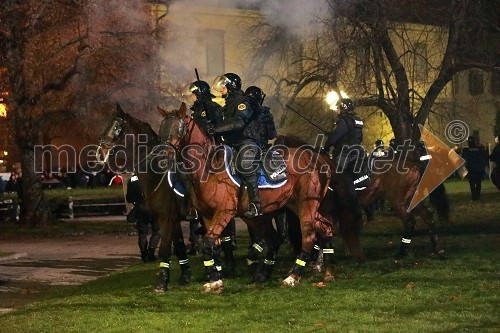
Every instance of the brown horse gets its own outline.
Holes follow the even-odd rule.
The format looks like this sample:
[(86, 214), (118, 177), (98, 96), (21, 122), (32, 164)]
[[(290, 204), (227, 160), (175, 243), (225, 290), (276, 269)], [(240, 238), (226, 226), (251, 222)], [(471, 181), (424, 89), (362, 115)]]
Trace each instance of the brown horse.
[[(210, 139), (190, 117), (186, 115), (187, 109), (184, 102), (178, 111), (169, 113), (162, 123), (159, 134), (163, 142), (171, 144), (176, 158), (181, 158), (189, 171), (188, 175), (191, 181), (190, 197), (202, 216), (207, 229), (203, 242), (204, 265), (210, 280), (203, 287), (204, 292), (220, 293), (224, 287), (220, 275), (214, 267), (214, 249), (215, 241), (232, 217), (242, 215), (249, 203), (248, 195), (234, 184), (225, 169), (216, 168), (224, 163), (224, 149), (218, 149)], [(330, 260), (333, 253), (332, 244), (333, 227), (331, 222), (318, 213), (319, 206), (326, 193), (330, 175), (330, 169), (325, 159), (312, 151), (301, 149), (288, 149), (282, 147), (283, 158), (286, 162), (287, 182), (278, 188), (260, 190), (263, 213), (269, 214), (286, 205), (292, 207), (299, 217), (302, 234), (302, 250), (289, 276), (282, 283), (293, 287), (300, 279), (304, 267), (313, 248), (316, 234), (322, 239), (326, 255)], [(249, 226), (259, 230), (270, 218), (243, 219)], [(325, 280), (333, 280), (332, 261), (328, 260), (325, 271)]]
[(178, 258), (181, 269), (180, 284), (190, 283), (191, 275), (191, 270), (188, 258), (180, 224), (181, 219), (180, 204), (174, 192), (164, 178), (164, 169), (159, 165), (161, 161), (155, 153), (159, 146), (159, 140), (157, 135), (148, 124), (137, 119), (124, 112), (117, 103), (115, 114), (100, 139), (96, 155), (97, 161), (107, 163), (110, 155), (116, 146), (126, 147), (132, 139), (134, 155), (130, 150), (124, 151), (127, 160), (124, 167), (130, 171), (135, 170), (144, 193), (147, 206), (154, 220), (159, 222), (160, 228), (161, 241), (159, 249), (160, 269), (160, 275), (154, 291), (162, 292), (167, 290), (170, 279), (170, 259), (173, 245), (175, 254)]
[[(420, 217), (427, 225), (433, 253), (437, 255), (443, 255), (444, 251), (440, 244), (436, 231), (433, 212), (424, 200), (411, 210), (407, 210), (417, 189), (424, 170), (419, 153), (415, 151), (408, 154), (406, 159), (395, 158), (385, 163), (384, 172), (373, 173), (371, 177), (371, 184), (365, 189), (358, 192), (358, 199), (362, 205), (369, 206), (379, 199), (384, 198), (389, 202), (394, 213), (403, 221), (404, 232), (397, 258), (407, 256), (416, 223), (416, 217)], [(362, 216), (357, 216), (353, 213), (355, 204), (349, 200), (346, 192), (347, 184), (337, 183), (333, 190), (328, 192), (322, 207), (332, 213), (335, 219), (339, 221), (339, 231), (349, 254), (361, 260), (366, 259), (361, 245), (360, 238), (363, 223)], [(440, 219), (448, 221), (449, 207), (446, 193), (442, 184), (430, 194), (430, 202), (435, 208)], [(299, 147), (307, 144), (301, 139), (294, 136), (280, 136), (277, 141), (290, 147)], [(341, 182), (346, 180), (341, 178)], [(335, 173), (332, 177), (335, 179)]]

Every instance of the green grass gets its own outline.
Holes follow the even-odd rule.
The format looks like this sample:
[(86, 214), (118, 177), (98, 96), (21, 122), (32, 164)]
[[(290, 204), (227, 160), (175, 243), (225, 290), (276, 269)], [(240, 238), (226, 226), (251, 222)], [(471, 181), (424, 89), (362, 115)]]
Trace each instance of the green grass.
[(470, 202), (467, 182), (458, 182), (447, 189), (451, 195), (453, 212), (450, 224), (440, 226), (440, 235), (447, 252), (445, 260), (429, 256), (430, 246), (424, 227), (419, 224), (417, 234), (413, 239), (411, 257), (399, 263), (392, 260), (401, 239), (402, 224), (388, 212), (378, 213), (375, 221), (365, 226), (363, 242), (368, 258), (367, 263), (359, 264), (342, 255), (342, 244), (337, 244), (336, 282), (321, 288), (312, 285), (321, 278), (309, 270), (297, 288), (284, 288), (279, 286), (291, 265), (293, 258), (290, 248), (285, 246), (280, 254), (274, 279), (263, 285), (250, 284), (244, 268), (244, 259), (247, 237), (245, 233), (239, 233), (237, 255), (239, 274), (235, 279), (226, 279), (224, 293), (218, 296), (201, 294), (200, 289), (204, 276), (199, 256), (192, 258), (194, 277), (190, 286), (181, 286), (175, 283), (180, 271), (174, 260), (171, 290), (159, 295), (152, 292), (157, 270), (156, 264), (138, 264), (81, 286), (66, 288), (46, 299), (33, 303), (14, 312), (0, 315), (0, 332), (270, 332), (498, 332), (500, 325), (498, 310), (500, 305), (498, 253), (499, 247), (500, 193), (485, 183), (481, 202)]

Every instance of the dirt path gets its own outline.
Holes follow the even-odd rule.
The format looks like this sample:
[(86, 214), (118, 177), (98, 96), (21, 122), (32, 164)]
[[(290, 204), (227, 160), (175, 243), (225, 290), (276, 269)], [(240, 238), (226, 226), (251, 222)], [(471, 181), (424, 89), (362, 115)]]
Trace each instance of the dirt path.
[(129, 236), (124, 234), (116, 235), (90, 235), (52, 239), (35, 238), (31, 239), (0, 240), (0, 252), (14, 254), (7, 257), (0, 257), (0, 312), (6, 312), (40, 298), (56, 288), (60, 288), (64, 286), (78, 285), (98, 278), (113, 271), (119, 270), (140, 262), (136, 235)]

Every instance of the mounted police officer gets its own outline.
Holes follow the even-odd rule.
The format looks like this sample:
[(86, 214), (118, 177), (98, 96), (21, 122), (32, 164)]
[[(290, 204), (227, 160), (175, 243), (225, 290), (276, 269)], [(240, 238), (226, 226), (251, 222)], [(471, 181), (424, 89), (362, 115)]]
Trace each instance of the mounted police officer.
[[(193, 112), (193, 117), (196, 123), (207, 133), (209, 126), (218, 126), (222, 121), (221, 106), (212, 100), (215, 96), (211, 93), (209, 84), (204, 81), (195, 81), (189, 85), (188, 92), (191, 98), (194, 103), (191, 109)], [(220, 140), (220, 138), (216, 138), (216, 142)]]
[(231, 73), (227, 73), (216, 78), (214, 84), (214, 89), (220, 92), (225, 99), (226, 103), (222, 110), (223, 118), (222, 124), (213, 128), (209, 132), (216, 134), (222, 134), (226, 143), (239, 151), (236, 160), (237, 168), (243, 179), (247, 187), (250, 203), (247, 210), (244, 214), (245, 217), (250, 218), (258, 216), (262, 214), (257, 180), (261, 149), (260, 145), (262, 141), (260, 137), (260, 132), (253, 131), (254, 127), (250, 124), (257, 119), (250, 102), (241, 89), (241, 79), (237, 74)]
[[(257, 121), (254, 121), (249, 124), (250, 129), (252, 132), (256, 132), (260, 131), (260, 139), (264, 141), (261, 146), (267, 146), (268, 142), (275, 139), (277, 135), (273, 116), (270, 111), (270, 108), (262, 105), (265, 98), (265, 94), (262, 89), (256, 86), (250, 86), (245, 90), (245, 94), (248, 98), (251, 106), (253, 110), (257, 111)], [(258, 128), (252, 129), (251, 127), (254, 126)]]
[[(134, 207), (127, 218), (128, 222), (135, 222), (138, 233), (138, 243), (141, 254), (141, 258), (143, 262), (156, 261), (155, 252), (160, 240), (159, 227), (158, 223), (153, 218), (146, 206), (144, 194), (138, 180), (138, 176), (133, 174), (131, 178), (129, 179), (127, 187), (126, 199), (128, 203), (133, 203)], [(149, 245), (147, 240), (149, 224), (151, 224), (152, 234), (149, 239)]]
[[(195, 122), (207, 133), (209, 127), (218, 125), (222, 122), (221, 106), (212, 100), (215, 96), (210, 91), (210, 87), (207, 82), (199, 80), (189, 84), (187, 88), (184, 92), (193, 102), (191, 109), (193, 112), (192, 116)], [(190, 254), (193, 255), (198, 252), (199, 228), (199, 220), (197, 211), (191, 204), (189, 197), (186, 195), (183, 201), (182, 209), (185, 220), (190, 221), (190, 234), (189, 238), (190, 244)], [(188, 191), (191, 185), (186, 173), (181, 171), (180, 178), (184, 186)], [(221, 141), (220, 136), (214, 138), (217, 143)], [(178, 167), (182, 169), (182, 165)]]
[(325, 145), (325, 149), (328, 150), (333, 146), (333, 157), (336, 162), (342, 169), (350, 170), (355, 165), (351, 165), (359, 159), (365, 157), (365, 151), (361, 145), (363, 137), (362, 128), (363, 130), (363, 121), (354, 113), (354, 105), (351, 99), (340, 99), (337, 104), (337, 110), (335, 110), (338, 115), (338, 119), (335, 126), (334, 130), (328, 134), (327, 140)]
[(363, 137), (362, 128), (363, 130), (363, 121), (354, 113), (354, 105), (351, 99), (344, 98), (337, 101), (337, 110), (333, 110), (339, 115), (333, 131), (329, 133), (324, 148), (328, 151), (332, 146), (334, 147), (332, 155), (336, 166), (336, 175), (332, 177), (333, 184), (333, 188), (342, 189), (346, 191), (345, 195), (356, 218), (361, 218), (361, 208), (355, 190), (355, 173), (356, 169), (361, 169), (361, 165), (366, 156), (364, 149), (361, 145)]

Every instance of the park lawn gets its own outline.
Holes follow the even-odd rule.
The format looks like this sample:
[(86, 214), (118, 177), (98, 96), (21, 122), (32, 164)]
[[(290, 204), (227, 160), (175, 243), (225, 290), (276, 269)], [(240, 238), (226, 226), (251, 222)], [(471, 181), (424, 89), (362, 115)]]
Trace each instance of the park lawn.
[(451, 196), (452, 222), (439, 228), (442, 241), (447, 251), (445, 260), (429, 255), (430, 247), (424, 226), (418, 224), (418, 231), (412, 242), (412, 254), (407, 260), (396, 262), (392, 258), (400, 244), (402, 225), (390, 212), (378, 212), (375, 221), (365, 226), (363, 242), (368, 258), (367, 263), (359, 264), (343, 256), (341, 244), (337, 244), (337, 281), (321, 288), (312, 285), (321, 278), (310, 270), (296, 288), (279, 287), (280, 282), (287, 274), (293, 260), (290, 248), (286, 245), (281, 252), (273, 281), (262, 285), (250, 284), (244, 268), (245, 249), (248, 242), (246, 234), (238, 235), (238, 248), (237, 255), (239, 274), (235, 279), (226, 279), (224, 293), (218, 296), (201, 294), (200, 289), (204, 276), (199, 255), (193, 258), (193, 283), (188, 286), (179, 286), (176, 282), (180, 270), (173, 260), (172, 289), (162, 295), (151, 292), (157, 270), (156, 264), (138, 264), (81, 286), (68, 288), (18, 310), (0, 316), (0, 332), (257, 332), (498, 332), (500, 325), (498, 310), (500, 305), (498, 256), (500, 209), (500, 193), (485, 183), (481, 202), (471, 202), (466, 181), (459, 184), (447, 187)]

